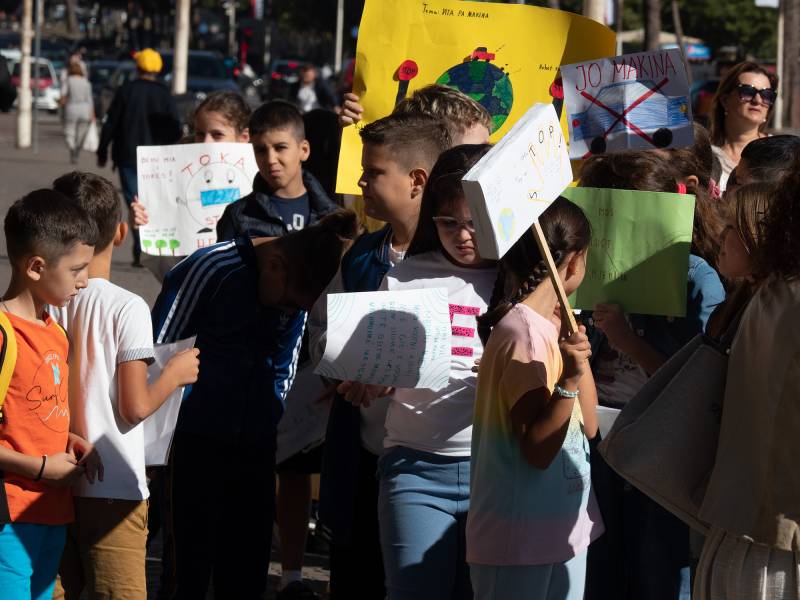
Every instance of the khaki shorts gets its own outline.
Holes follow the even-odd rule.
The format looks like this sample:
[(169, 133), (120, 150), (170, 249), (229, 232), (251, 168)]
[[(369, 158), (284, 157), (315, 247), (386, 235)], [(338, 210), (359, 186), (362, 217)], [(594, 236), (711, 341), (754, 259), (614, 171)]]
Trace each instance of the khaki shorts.
[(54, 599), (77, 600), (85, 588), (90, 598), (101, 600), (147, 600), (145, 566), (146, 545), (148, 530), (148, 501), (138, 501), (74, 497), (76, 521), (68, 526), (67, 539), (59, 571), (59, 578), (53, 595)]

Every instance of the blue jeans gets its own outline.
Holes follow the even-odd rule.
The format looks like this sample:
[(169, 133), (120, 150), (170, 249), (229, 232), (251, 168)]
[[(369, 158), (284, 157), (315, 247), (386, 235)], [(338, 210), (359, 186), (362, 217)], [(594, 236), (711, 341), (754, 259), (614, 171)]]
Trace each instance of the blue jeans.
[(565, 562), (541, 565), (517, 565), (509, 566), (469, 565), (476, 600), (583, 600), (586, 568), (586, 551)]
[(51, 600), (61, 557), (66, 538), (66, 525), (46, 525), (23, 523), (7, 523), (0, 526), (0, 596), (5, 600)]
[(378, 506), (381, 544), (387, 580), (388, 600), (469, 600), (472, 596), (468, 567), (465, 558), (465, 533), (467, 513), (469, 506), (470, 457), (452, 457), (433, 454), (398, 446), (388, 450), (378, 461), (378, 471), (380, 480)]
[[(138, 195), (138, 183), (136, 166), (126, 166), (120, 165), (118, 168), (122, 191), (125, 202), (128, 207), (133, 203), (134, 197)], [(140, 238), (138, 229), (132, 227), (131, 231), (133, 239), (133, 256), (134, 262), (139, 263), (141, 256)]]

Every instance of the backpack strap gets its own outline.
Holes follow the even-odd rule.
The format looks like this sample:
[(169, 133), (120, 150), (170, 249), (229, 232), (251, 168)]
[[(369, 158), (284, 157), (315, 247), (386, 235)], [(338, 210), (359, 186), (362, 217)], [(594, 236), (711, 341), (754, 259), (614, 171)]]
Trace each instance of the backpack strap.
[(17, 358), (17, 346), (16, 339), (13, 327), (5, 312), (0, 311), (0, 341), (3, 345), (0, 349), (0, 424), (3, 420), (2, 408), (15, 367)]

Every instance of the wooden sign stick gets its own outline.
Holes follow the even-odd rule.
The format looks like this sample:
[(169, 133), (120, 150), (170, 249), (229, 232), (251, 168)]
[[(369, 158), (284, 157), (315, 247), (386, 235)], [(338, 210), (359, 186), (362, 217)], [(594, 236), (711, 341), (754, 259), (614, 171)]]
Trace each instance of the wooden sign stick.
[(562, 322), (566, 323), (567, 334), (570, 336), (578, 331), (578, 326), (571, 308), (565, 291), (562, 283), (559, 277), (555, 263), (547, 242), (543, 231), (537, 219), (533, 225), (534, 236), (539, 247), (540, 251), (546, 262), (548, 269), (550, 281), (554, 287), (558, 299), (561, 306), (562, 318)]

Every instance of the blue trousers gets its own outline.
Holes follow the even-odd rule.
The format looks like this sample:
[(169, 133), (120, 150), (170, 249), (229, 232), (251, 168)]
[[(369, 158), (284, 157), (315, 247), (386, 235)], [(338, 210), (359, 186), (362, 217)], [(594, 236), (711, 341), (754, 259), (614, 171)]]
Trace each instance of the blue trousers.
[(66, 525), (46, 525), (23, 523), (7, 523), (0, 526), (0, 596), (5, 600), (51, 600), (61, 557), (66, 538)]
[[(128, 166), (120, 165), (118, 168), (123, 196), (126, 204), (129, 208), (138, 192), (138, 183), (136, 166)], [(141, 257), (141, 251), (139, 231), (135, 228), (131, 228), (131, 233), (133, 237), (133, 260), (138, 263)]]
[(465, 558), (465, 533), (467, 513), (469, 507), (470, 457), (450, 457), (413, 450), (405, 447), (394, 447), (386, 452), (378, 461), (379, 485), (378, 507), (381, 544), (387, 581), (388, 600), (469, 600), (472, 596), (468, 567)]
[(472, 582), (476, 600), (583, 600), (586, 568), (586, 551), (565, 562), (541, 565), (497, 566), (470, 564)]

